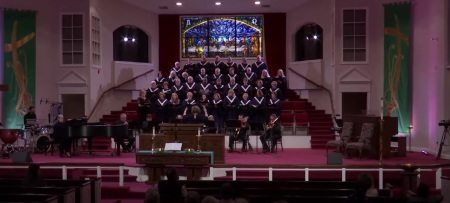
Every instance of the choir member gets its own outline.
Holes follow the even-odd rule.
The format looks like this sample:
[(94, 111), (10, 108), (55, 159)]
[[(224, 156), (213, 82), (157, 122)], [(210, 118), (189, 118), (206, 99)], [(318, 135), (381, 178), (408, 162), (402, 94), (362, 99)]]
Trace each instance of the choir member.
[(170, 122), (174, 121), (179, 114), (181, 114), (181, 103), (179, 98), (177, 94), (176, 93), (172, 93), (171, 97), (168, 104), (168, 108), (169, 120)]
[(157, 83), (158, 88), (162, 88), (163, 87), (163, 83), (168, 80), (167, 79), (167, 78), (164, 77), (162, 71), (159, 71), (157, 75), (157, 76), (154, 81)]
[(224, 125), (223, 114), (224, 114), (223, 110), (224, 106), (223, 101), (221, 98), (221, 96), (219, 93), (215, 93), (213, 97), (211, 111), (213, 116), (216, 123), (217, 128), (219, 132), (223, 130)]
[(243, 79), (246, 78), (248, 79), (248, 83), (251, 85), (254, 85), (257, 78), (255, 73), (251, 71), (253, 70), (251, 68), (247, 68), (245, 73), (243, 75)]
[(265, 113), (266, 107), (266, 100), (262, 91), (261, 90), (257, 90), (255, 96), (251, 101), (250, 103), (250, 107), (252, 112), (252, 115), (251, 120), (256, 123), (261, 123), (265, 122), (265, 118), (266, 112)]
[(53, 127), (53, 132), (52, 137), (55, 141), (55, 142), (59, 144), (60, 157), (63, 157), (65, 154), (68, 158), (69, 157), (71, 156), (70, 151), (71, 153), (71, 138), (70, 138), (68, 133), (69, 131), (68, 126), (65, 122), (64, 120), (64, 116), (60, 114), (60, 115), (57, 116), (57, 122)]
[(229, 120), (233, 120), (237, 118), (238, 110), (239, 100), (232, 89), (231, 89), (229, 90), (228, 91), (228, 95), (225, 97), (224, 102), (224, 106), (227, 113), (227, 115), (226, 119)]
[(221, 79), (221, 82), (224, 82), (225, 80), (223, 73), (222, 75), (219, 68), (216, 68), (213, 75), (210, 76), (212, 77), (210, 77), (212, 81), (217, 81), (217, 79)]
[(195, 69), (200, 70), (201, 68), (205, 68), (207, 74), (210, 75), (214, 74), (214, 68), (207, 60), (205, 55), (202, 55), (201, 60), (198, 64), (197, 62), (197, 68)]
[(239, 120), (241, 125), (240, 126), (234, 134), (229, 135), (229, 141), (228, 146), (229, 144), (229, 148), (228, 152), (230, 152), (230, 153), (234, 151), (234, 142), (237, 140), (243, 140), (241, 152), (247, 152), (247, 148), (248, 138), (247, 132), (249, 128), (248, 117), (246, 117), (242, 114), (239, 114), (238, 119)]
[[(268, 123), (266, 132), (260, 136), (260, 139), (263, 146), (263, 153), (265, 153), (269, 152), (274, 153), (274, 149), (276, 144), (281, 137), (281, 126), (280, 122), (278, 118), (275, 114), (271, 114), (270, 117), (269, 123)], [(269, 149), (269, 147), (267, 141), (270, 141), (271, 145)]]
[(175, 71), (171, 71), (168, 78), (167, 79), (168, 83), (169, 81), (169, 86), (173, 86), (175, 84), (175, 80), (180, 78), (177, 77), (179, 76), (177, 76)]
[(169, 119), (167, 115), (168, 115), (168, 106), (169, 102), (168, 101), (165, 97), (166, 95), (162, 92), (160, 92), (159, 95), (159, 99), (156, 100), (156, 109), (157, 121), (165, 123), (168, 122)]
[(238, 74), (235, 73), (235, 69), (236, 68), (232, 67), (228, 69), (228, 74), (225, 76), (226, 82), (229, 82), (231, 78), (234, 78), (236, 82), (240, 81), (240, 79), (238, 75)]
[(280, 116), (281, 112), (281, 103), (279, 98), (277, 98), (277, 93), (272, 91), (271, 96), (267, 103), (267, 107), (268, 111), (267, 111), (269, 115), (274, 114), (278, 116)]
[(227, 72), (225, 64), (223, 64), (223, 62), (221, 60), (220, 56), (217, 55), (215, 58), (215, 62), (214, 60), (213, 65), (214, 69), (219, 68), (221, 74), (225, 75), (226, 73), (227, 75)]
[(263, 83), (263, 87), (266, 89), (269, 89), (271, 86), (272, 79), (269, 74), (267, 70), (263, 70), (262, 73), (261, 77), (260, 78)]
[(146, 117), (146, 119), (142, 122), (141, 127), (142, 125), (141, 129), (143, 133), (149, 133), (153, 132), (153, 128), (155, 128), (155, 131), (159, 131), (159, 126), (157, 122), (157, 121), (154, 120), (151, 114), (147, 114)]
[(280, 97), (280, 95), (278, 95), (281, 100), (284, 100), (284, 94), (286, 93), (287, 85), (287, 80), (282, 69), (279, 69), (277, 72), (277, 76), (276, 76), (272, 79), (277, 82), (278, 86), (280, 89), (283, 95), (283, 97)]
[(197, 106), (193, 106), (191, 110), (191, 113), (184, 116), (182, 122), (184, 123), (197, 124), (201, 124), (206, 125), (208, 118), (207, 120), (207, 116), (201, 114), (201, 111), (199, 107)]
[(170, 98), (171, 94), (171, 87), (170, 89), (168, 81), (165, 81), (163, 84), (162, 89), (159, 91), (165, 94), (165, 98)]
[(262, 80), (258, 79), (256, 82), (256, 86), (254, 88), (254, 96), (256, 92), (257, 91), (259, 90), (262, 91), (263, 95), (265, 96), (267, 93), (266, 89), (263, 85), (263, 84)]
[(197, 83), (201, 83), (203, 80), (203, 78), (206, 78), (209, 82), (209, 75), (206, 74), (206, 72), (205, 68), (201, 68), (200, 73), (195, 76), (195, 80)]
[(146, 96), (150, 101), (151, 110), (154, 106), (155, 102), (158, 98), (159, 92), (159, 87), (158, 89), (157, 85), (155, 81), (152, 81), (150, 85), (150, 89), (149, 87), (147, 90)]
[(268, 68), (266, 64), (267, 63), (265, 63), (261, 60), (261, 56), (259, 54), (256, 59), (257, 60), (256, 62), (252, 64), (252, 71), (257, 75), (257, 79), (258, 77), (259, 79), (262, 74), (262, 70), (268, 70)]
[(242, 79), (244, 77), (242, 77), (245, 72), (246, 72), (247, 68), (251, 68), (251, 65), (247, 63), (247, 59), (248, 58), (244, 57), (243, 56), (241, 64), (239, 64), (237, 70), (235, 72), (241, 76)]
[(138, 115), (139, 123), (141, 123), (145, 120), (145, 116), (149, 113), (150, 104), (151, 104), (149, 99), (146, 96), (146, 91), (141, 89), (139, 98), (137, 99), (138, 105), (138, 109), (137, 111)]
[(189, 77), (189, 74), (187, 72), (183, 72), (181, 75), (180, 79), (183, 84), (187, 82)]
[(200, 99), (198, 103), (199, 103), (201, 108), (202, 114), (207, 115), (211, 114), (210, 113), (210, 102), (207, 95), (203, 94), (202, 94)]
[(239, 90), (239, 86), (240, 88), (239, 84), (237, 84), (234, 78), (231, 78), (229, 83), (225, 86), (225, 89), (226, 91), (233, 90), (234, 92), (238, 92)]
[(251, 101), (248, 94), (246, 93), (245, 92), (242, 96), (242, 98), (239, 102), (238, 111), (239, 109), (240, 114), (242, 114), (247, 117), (250, 117), (251, 115), (250, 105)]
[(244, 78), (243, 81), (242, 85), (239, 86), (238, 90), (238, 94), (241, 99), (243, 97), (241, 96), (245, 93), (247, 93), (250, 98), (253, 94), (253, 88), (249, 83), (249, 82), (248, 78)]
[(177, 62), (175, 62), (174, 67), (170, 70), (173, 71), (174, 71), (178, 77), (181, 77), (182, 72), (183, 74), (183, 70), (180, 66), (180, 64), (177, 60)]
[(184, 87), (181, 83), (181, 80), (180, 79), (176, 79), (174, 84), (171, 89), (172, 94), (173, 93), (176, 93), (178, 96), (179, 94), (180, 100), (184, 100)]
[(199, 86), (199, 90), (200, 94), (208, 96), (206, 97), (208, 98), (212, 98), (211, 92), (212, 85), (209, 83), (208, 82), (207, 78), (203, 78), (201, 83), (197, 86)]
[(183, 101), (182, 106), (182, 108), (185, 113), (190, 114), (191, 112), (192, 107), (197, 105), (197, 103), (193, 97), (193, 93), (191, 92), (187, 92), (186, 97), (187, 98)]
[(212, 89), (214, 93), (218, 93), (222, 96), (224, 95), (225, 87), (222, 83), (221, 79), (219, 77), (216, 81), (216, 83), (217, 84), (213, 85)]
[(227, 70), (225, 71), (228, 73), (230, 68), (233, 68), (234, 69), (236, 73), (238, 73), (237, 68), (236, 62), (235, 64), (232, 60), (232, 57), (230, 56), (229, 55), (227, 63), (225, 65)]
[(183, 68), (183, 72), (186, 72), (191, 76), (197, 75), (199, 73), (196, 73), (196, 67), (195, 69), (196, 65), (191, 61), (193, 60), (189, 57), (187, 62), (184, 66)]
[(199, 99), (199, 89), (198, 85), (194, 82), (194, 80), (192, 76), (189, 76), (187, 81), (184, 85), (184, 87), (185, 93), (190, 92), (194, 93), (193, 94), (194, 99)]
[[(126, 135), (115, 138), (115, 140), (121, 147), (122, 145), (123, 152), (131, 152), (132, 150), (132, 146), (134, 145), (135, 141), (135, 139), (133, 135), (128, 133)], [(129, 123), (127, 120), (127, 116), (125, 113), (121, 113), (123, 114), (120, 114), (120, 120), (115, 123), (117, 125), (129, 125)], [(124, 138), (128, 140), (128, 144), (125, 144), (124, 139)]]
[(276, 81), (272, 81), (271, 83), (271, 87), (268, 90), (268, 95), (270, 99), (270, 97), (271, 93), (276, 93), (278, 99), (283, 100), (284, 97), (281, 90), (278, 86), (277, 82)]

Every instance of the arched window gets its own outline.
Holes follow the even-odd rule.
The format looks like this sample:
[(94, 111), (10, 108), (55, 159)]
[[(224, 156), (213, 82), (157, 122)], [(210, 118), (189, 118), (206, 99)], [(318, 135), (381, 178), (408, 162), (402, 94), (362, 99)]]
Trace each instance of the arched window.
[(149, 63), (149, 39), (146, 33), (140, 29), (134, 26), (126, 25), (127, 26), (122, 26), (116, 29), (113, 33), (113, 41), (114, 45), (113, 47), (114, 57), (114, 61), (123, 61), (136, 62)]
[(298, 61), (321, 59), (323, 58), (323, 30), (320, 25), (312, 23), (311, 24), (307, 24), (303, 26), (296, 32), (295, 39), (295, 60)]

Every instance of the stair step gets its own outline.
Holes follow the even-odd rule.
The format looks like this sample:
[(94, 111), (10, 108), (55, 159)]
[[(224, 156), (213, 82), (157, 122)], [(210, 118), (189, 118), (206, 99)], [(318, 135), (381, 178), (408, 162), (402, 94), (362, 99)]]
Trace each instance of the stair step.
[[(236, 171), (236, 176), (267, 176), (268, 178), (269, 173), (266, 171)], [(232, 171), (226, 171), (226, 176), (232, 176)]]
[[(101, 180), (102, 178), (102, 182), (119, 182), (119, 176), (117, 175), (103, 175), (102, 173)], [(136, 177), (134, 176), (128, 175), (124, 175), (124, 182), (136, 182)], [(81, 179), (93, 179), (98, 177), (95, 175), (83, 175), (82, 174)]]
[[(269, 180), (269, 177), (267, 176), (236, 176), (236, 179), (239, 180), (248, 180), (255, 181), (253, 180), (260, 181), (265, 181)], [(227, 180), (233, 180), (233, 177), (231, 176), (223, 176), (221, 177), (215, 177), (214, 180), (218, 180), (222, 181)]]

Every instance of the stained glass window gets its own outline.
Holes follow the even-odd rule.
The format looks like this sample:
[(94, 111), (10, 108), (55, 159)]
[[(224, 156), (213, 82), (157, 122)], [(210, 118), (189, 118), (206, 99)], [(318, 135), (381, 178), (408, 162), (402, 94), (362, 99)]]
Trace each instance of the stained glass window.
[(208, 57), (214, 57), (217, 55), (224, 57), (230, 56), (235, 57), (255, 57), (258, 55), (263, 55), (263, 16), (209, 16), (207, 17), (181, 17), (181, 33), (182, 57), (185, 58), (190, 57), (197, 58), (205, 55)]

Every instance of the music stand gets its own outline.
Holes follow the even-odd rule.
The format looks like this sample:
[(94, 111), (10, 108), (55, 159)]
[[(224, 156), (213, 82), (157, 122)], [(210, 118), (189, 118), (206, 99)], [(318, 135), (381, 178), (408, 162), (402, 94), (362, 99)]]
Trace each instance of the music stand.
[(259, 153), (258, 148), (258, 142), (259, 144), (258, 136), (259, 138), (258, 134), (260, 133), (264, 133), (265, 132), (264, 125), (263, 123), (249, 123), (249, 124), (251, 131), (252, 134), (257, 135), (255, 139), (256, 141), (256, 153)]

